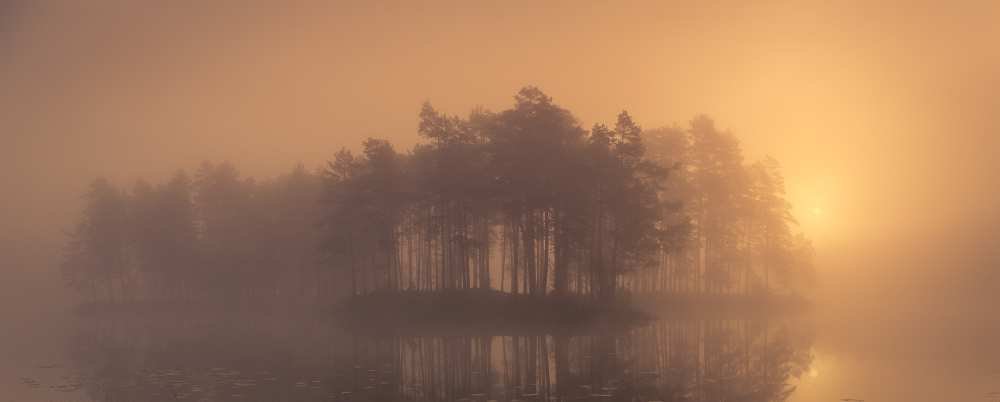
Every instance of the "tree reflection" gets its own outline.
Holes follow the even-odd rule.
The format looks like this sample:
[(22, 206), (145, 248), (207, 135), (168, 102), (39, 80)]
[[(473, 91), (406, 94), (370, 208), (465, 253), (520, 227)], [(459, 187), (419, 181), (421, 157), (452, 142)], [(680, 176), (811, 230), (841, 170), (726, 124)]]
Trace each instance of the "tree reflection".
[(242, 320), (186, 319), (166, 324), (133, 319), (92, 321), (82, 324), (69, 349), (86, 397), (95, 401), (392, 401), (784, 401), (795, 389), (790, 384), (806, 371), (811, 361), (809, 340), (786, 321), (734, 319), (662, 321), (638, 328), (577, 334), (554, 333), (434, 334), (380, 336), (352, 334), (320, 321), (287, 325), (252, 323)]

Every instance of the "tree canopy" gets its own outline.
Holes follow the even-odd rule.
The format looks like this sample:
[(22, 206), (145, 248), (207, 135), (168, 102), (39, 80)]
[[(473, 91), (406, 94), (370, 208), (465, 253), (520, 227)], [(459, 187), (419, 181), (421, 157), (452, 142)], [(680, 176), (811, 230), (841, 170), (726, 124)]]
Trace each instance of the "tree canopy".
[(807, 281), (811, 249), (807, 239), (796, 233), (778, 163), (772, 158), (747, 164), (734, 134), (718, 129), (710, 117), (698, 116), (687, 125), (645, 130), (623, 110), (612, 123), (583, 129), (574, 116), (537, 88), (527, 87), (516, 93), (512, 107), (498, 112), (476, 109), (464, 117), (444, 114), (426, 102), (420, 110), (417, 133), (424, 141), (410, 150), (398, 151), (388, 140), (367, 139), (358, 153), (342, 148), (323, 169), (311, 172), (300, 166), (272, 180), (258, 181), (242, 176), (234, 165), (205, 163), (191, 176), (183, 172), (156, 186), (140, 180), (128, 192), (100, 178), (88, 190), (84, 212), (68, 243), (64, 268), (69, 283), (94, 300), (309, 297), (319, 298), (384, 291), (435, 291), (459, 289), (486, 289), (524, 295), (574, 295), (608, 301), (629, 294), (761, 294), (777, 291), (792, 292)]

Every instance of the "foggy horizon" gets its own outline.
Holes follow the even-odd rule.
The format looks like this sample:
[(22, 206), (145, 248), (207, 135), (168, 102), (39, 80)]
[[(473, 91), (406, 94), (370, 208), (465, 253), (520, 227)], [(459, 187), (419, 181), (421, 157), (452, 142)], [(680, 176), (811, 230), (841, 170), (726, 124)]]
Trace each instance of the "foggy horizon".
[[(6, 200), (0, 215), (0, 333), (12, 341), (1, 344), (0, 399), (40, 401), (50, 398), (17, 382), (56, 360), (81, 334), (104, 335), (76, 310), (100, 311), (103, 301), (66, 285), (62, 266), (87, 212), (95, 178), (103, 178), (135, 203), (139, 179), (150, 184), (150, 194), (166, 194), (176, 172), (185, 170), (194, 211), (199, 254), (272, 251), (272, 267), (291, 267), (287, 255), (330, 257), (336, 245), (305, 252), (289, 240), (250, 238), (239, 233), (303, 236), (296, 228), (320, 226), (318, 215), (352, 219), (368, 204), (367, 191), (404, 200), (398, 231), (426, 224), (415, 211), (436, 199), (457, 199), (484, 235), (452, 229), (477, 242), (457, 287), (532, 296), (569, 293), (609, 302), (625, 295), (657, 300), (644, 307), (663, 321), (613, 334), (619, 342), (648, 346), (648, 333), (694, 333), (707, 328), (767, 342), (788, 341), (791, 392), (787, 401), (862, 399), (867, 401), (978, 400), (1000, 388), (1000, 321), (993, 310), (1000, 285), (1000, 96), (1000, 5), (991, 1), (763, 2), (513, 2), (490, 4), (454, 2), (274, 1), (145, 3), (113, 0), (89, 3), (12, 1), (0, 3), (0, 181)], [(513, 185), (453, 193), (425, 167), (447, 154), (447, 142), (423, 129), (425, 103), (444, 117), (447, 134), (476, 132), (478, 157), (495, 165), (441, 175), (484, 184), (486, 177), (521, 177), (509, 166), (544, 160), (515, 143), (505, 155), (504, 144), (532, 115), (520, 100), (525, 88), (536, 88), (575, 120), (559, 127), (570, 140), (555, 160), (577, 162), (578, 174), (609, 169), (591, 149), (602, 124), (621, 138), (607, 148), (621, 160), (628, 130), (614, 131), (623, 111), (641, 132), (645, 160), (669, 166), (671, 151), (695, 149), (698, 116), (711, 118), (714, 134), (738, 140), (739, 171), (755, 177), (719, 193), (737, 198), (759, 189), (760, 162), (773, 158), (784, 187), (775, 205), (788, 201), (788, 236), (801, 235), (811, 246), (814, 284), (783, 287), (770, 281), (764, 240), (752, 240), (754, 222), (728, 203), (718, 211), (735, 214), (734, 256), (711, 249), (691, 201), (709, 192), (678, 184), (699, 182), (690, 172), (675, 169), (661, 177), (632, 165), (624, 175), (643, 185), (619, 205), (643, 205), (609, 212), (600, 208), (605, 182), (548, 169), (560, 200), (598, 199), (592, 204), (567, 206)], [(363, 298), (384, 291), (449, 292), (456, 279), (407, 255), (402, 234), (396, 263), (357, 262), (356, 250), (382, 258), (381, 240), (325, 227), (319, 235), (372, 245), (338, 251), (340, 260), (300, 269), (328, 269), (330, 283), (346, 284), (346, 267), (371, 274), (350, 279), (365, 286), (351, 291), (310, 282), (310, 303), (335, 305), (333, 293), (358, 301), (353, 308), (379, 316), (399, 302)], [(543, 329), (510, 318), (489, 299), (460, 299), (500, 318), (486, 340), (467, 340), (486, 349), (516, 343), (522, 325), (541, 338), (518, 359), (550, 346), (570, 363), (590, 355), (577, 347), (607, 348), (599, 336), (566, 323)], [(230, 226), (210, 242), (203, 232), (208, 176), (227, 180), (226, 163), (255, 183), (242, 190), (269, 204), (236, 204), (220, 189), (219, 214), (267, 215), (251, 226)], [(634, 238), (628, 261), (605, 264), (603, 226), (656, 210), (656, 223), (635, 224), (636, 238), (655, 238), (656, 249)], [(402, 170), (393, 185), (372, 190), (354, 176), (378, 166), (365, 151), (368, 138), (386, 140)], [(247, 358), (270, 360), (270, 346), (301, 341), (294, 329), (307, 322), (274, 323), (247, 329)], [(287, 295), (291, 285), (276, 279), (272, 290), (157, 289), (145, 272), (134, 294), (155, 297), (212, 298), (226, 292)], [(520, 211), (503, 203), (520, 197), (552, 203), (538, 210), (540, 223), (576, 213), (592, 233), (510, 218)], [(676, 279), (677, 266), (636, 278), (639, 267), (690, 251), (699, 280)], [(763, 326), (753, 314), (782, 314), (757, 298), (801, 296), (805, 311)], [(322, 192), (356, 202), (354, 210), (317, 202), (313, 212), (300, 200)], [(345, 148), (362, 167), (332, 179), (330, 166)], [(149, 337), (150, 345), (199, 335), (163, 330), (163, 336), (118, 333), (107, 340)], [(349, 346), (339, 322), (318, 321), (336, 349)], [(512, 246), (537, 224), (539, 254)], [(327, 370), (341, 361), (312, 362), (319, 354), (289, 352), (293, 359)], [(711, 260), (735, 279), (711, 289)], [(447, 237), (410, 239), (451, 254)], [(542, 271), (503, 259), (520, 253), (539, 260)], [(301, 164), (310, 174), (300, 189), (291, 191), (293, 169)], [(707, 312), (715, 304), (746, 314), (723, 320)], [(574, 250), (570, 262), (548, 270), (566, 246)], [(524, 304), (523, 311), (556, 311), (560, 306)], [(671, 315), (680, 311), (699, 317), (693, 324)], [(427, 257), (434, 267), (452, 264), (446, 257)], [(724, 298), (687, 301), (687, 292)], [(382, 289), (380, 271), (399, 283)], [(211, 317), (197, 317), (198, 325), (215, 328)], [(754, 373), (752, 353), (747, 352), (745, 373)], [(393, 342), (405, 345), (411, 335), (403, 330)], [(800, 243), (781, 252), (806, 254)], [(150, 222), (171, 220), (148, 210)], [(699, 169), (686, 153), (682, 165)], [(447, 301), (407, 300), (414, 305)], [(177, 251), (155, 254), (165, 261)], [(697, 239), (680, 244), (671, 236)]]

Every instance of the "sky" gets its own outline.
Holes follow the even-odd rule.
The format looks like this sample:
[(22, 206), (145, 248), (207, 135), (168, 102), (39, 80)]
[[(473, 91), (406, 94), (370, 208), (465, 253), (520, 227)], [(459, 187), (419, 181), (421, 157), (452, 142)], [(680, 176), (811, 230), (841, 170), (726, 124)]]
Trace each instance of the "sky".
[(473, 5), (466, 2), (252, 2), (6, 1), (0, 12), (0, 181), (8, 206), (0, 211), (4, 249), (20, 249), (36, 240), (57, 239), (73, 224), (87, 182), (101, 175), (127, 186), (139, 177), (158, 180), (181, 168), (192, 170), (203, 160), (231, 160), (248, 175), (270, 177), (297, 164), (320, 167), (341, 147), (356, 148), (367, 137), (387, 138), (404, 150), (417, 142), (416, 125), (420, 104), (426, 100), (448, 113), (463, 114), (478, 106), (496, 110), (511, 106), (513, 94), (524, 85), (537, 85), (576, 115), (583, 127), (612, 120), (624, 108), (645, 128), (685, 123), (704, 112), (742, 139), (748, 162), (771, 154), (782, 163), (796, 217), (822, 253), (838, 259), (905, 240), (913, 243), (979, 236), (998, 220), (1000, 169), (994, 155), (1000, 147), (995, 111), (999, 108), (1000, 8), (995, 2), (857, 2), (761, 1), (748, 8), (733, 2), (509, 2)]
[(367, 137), (388, 138), (404, 150), (416, 143), (417, 111), (424, 100), (449, 113), (464, 114), (475, 107), (505, 109), (520, 86), (537, 85), (574, 113), (584, 127), (611, 120), (625, 108), (646, 128), (686, 122), (704, 112), (741, 138), (749, 161), (771, 154), (782, 163), (796, 217), (823, 252), (913, 237), (913, 241), (959, 227), (987, 226), (997, 220), (998, 165), (993, 155), (1000, 146), (994, 114), (999, 105), (1000, 7), (994, 2), (756, 2), (752, 8), (729, 2), (509, 2), (471, 5), (464, 2), (255, 2), (7, 1), (0, 8), (0, 168), (8, 206), (2, 212), (4, 240), (55, 238), (71, 225), (87, 182), (100, 175), (126, 185), (141, 177), (157, 180), (181, 168), (193, 169), (203, 160), (229, 160), (253, 176), (272, 176), (298, 163), (319, 167), (342, 147), (355, 148)]
[[(449, 113), (463, 114), (478, 106), (496, 110), (508, 107), (520, 86), (536, 85), (573, 112), (584, 127), (612, 120), (624, 108), (645, 128), (685, 123), (702, 112), (740, 137), (749, 161), (771, 154), (783, 164), (790, 199), (803, 229), (816, 243), (826, 296), (887, 294), (916, 303), (927, 303), (929, 285), (942, 285), (955, 294), (985, 294), (981, 284), (997, 278), (1000, 194), (1000, 124), (995, 117), (1000, 109), (1000, 3), (989, 1), (752, 1), (626, 1), (382, 2), (356, 1), (0, 1), (0, 183), (6, 204), (0, 211), (0, 250), (11, 271), (37, 268), (24, 261), (51, 256), (81, 205), (80, 195), (89, 181), (100, 175), (127, 185), (139, 177), (158, 180), (181, 168), (192, 170), (203, 160), (230, 160), (251, 176), (272, 176), (299, 163), (319, 167), (341, 147), (356, 148), (365, 137), (386, 137), (404, 149), (416, 143), (417, 112), (424, 100)], [(969, 274), (955, 281), (955, 269)]]
[(750, 160), (773, 154), (785, 167), (791, 200), (804, 227), (818, 242), (881, 234), (896, 226), (927, 228), (955, 218), (948, 214), (988, 207), (991, 153), (1000, 143), (991, 132), (1000, 53), (991, 39), (1000, 36), (998, 7), (987, 2), (962, 4), (838, 2), (759, 2), (752, 8), (724, 2), (558, 2), (450, 3), (296, 2), (66, 2), (6, 2), (0, 12), (0, 83), (6, 89), (0, 97), (5, 188), (17, 188), (7, 219), (18, 232), (39, 230), (46, 235), (71, 216), (70, 207), (88, 180), (101, 175), (127, 184), (139, 176), (159, 177), (206, 160), (231, 160), (249, 174), (270, 176), (299, 162), (318, 167), (341, 147), (356, 147), (366, 136), (389, 138), (404, 148), (414, 144), (418, 106), (425, 100), (450, 113), (463, 114), (475, 106), (504, 109), (521, 86), (537, 85), (576, 114), (584, 126), (612, 119), (625, 108), (645, 127), (687, 123), (695, 114), (707, 113), (742, 139)]

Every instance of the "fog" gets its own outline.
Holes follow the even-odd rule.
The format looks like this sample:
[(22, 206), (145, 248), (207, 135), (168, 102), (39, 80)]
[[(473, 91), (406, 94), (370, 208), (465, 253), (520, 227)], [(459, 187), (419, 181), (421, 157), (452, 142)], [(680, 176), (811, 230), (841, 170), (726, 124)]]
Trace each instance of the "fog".
[[(249, 177), (272, 178), (299, 164), (322, 168), (341, 147), (358, 151), (365, 137), (385, 138), (403, 152), (421, 141), (416, 131), (422, 102), (428, 101), (445, 113), (463, 115), (476, 106), (503, 111), (521, 87), (535, 85), (576, 116), (582, 127), (613, 120), (624, 108), (643, 128), (682, 125), (703, 112), (739, 138), (748, 161), (770, 155), (780, 161), (794, 217), (815, 246), (818, 284), (809, 296), (815, 302), (815, 376), (805, 376), (790, 400), (833, 400), (854, 397), (870, 401), (975, 400), (1000, 387), (1000, 322), (994, 309), (1000, 284), (1000, 124), (996, 115), (1000, 108), (1000, 7), (994, 2), (757, 2), (753, 7), (733, 2), (506, 2), (490, 4), (463, 3), (256, 1), (236, 2), (4, 2), (0, 7), (0, 181), (5, 200), (0, 216), (0, 264), (3, 322), (5, 357), (36, 364), (23, 347), (39, 334), (53, 334), (51, 315), (69, 309), (72, 298), (61, 284), (57, 268), (68, 231), (74, 226), (90, 181), (99, 176), (128, 187), (139, 177), (162, 182), (180, 168), (192, 172), (204, 161), (230, 161)], [(33, 398), (15, 384), (0, 390), (0, 396)], [(19, 368), (0, 366), (0, 375), (17, 378)]]

